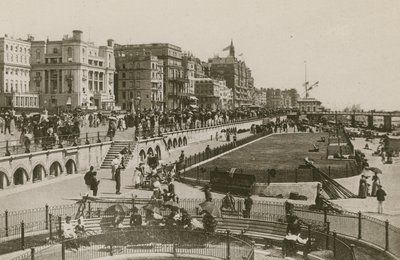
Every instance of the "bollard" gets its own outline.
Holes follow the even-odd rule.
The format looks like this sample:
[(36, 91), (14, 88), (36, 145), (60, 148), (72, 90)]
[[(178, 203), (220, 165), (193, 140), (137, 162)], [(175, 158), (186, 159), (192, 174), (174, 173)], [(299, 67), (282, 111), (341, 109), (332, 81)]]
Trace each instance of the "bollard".
[(229, 229), (226, 231), (227, 235), (227, 248), (226, 257), (227, 255), (226, 259), (229, 260), (230, 260), (230, 231)]
[(327, 218), (328, 214), (327, 213), (327, 208), (325, 208), (323, 209), (324, 213), (324, 223), (327, 223)]
[(21, 225), (21, 250), (24, 250), (25, 248), (25, 240), (24, 242), (25, 232), (24, 223), (22, 220)]
[(35, 258), (35, 248), (32, 247), (31, 250), (31, 260), (34, 260)]
[(336, 259), (336, 236), (337, 236), (336, 232), (333, 232), (333, 249), (334, 259)]
[(358, 213), (358, 239), (361, 239), (362, 235), (362, 215), (360, 210)]
[(8, 233), (8, 212), (6, 209), (5, 214), (5, 234), (7, 238), (9, 234)]
[(385, 250), (388, 251), (389, 249), (389, 222), (387, 219), (385, 222)]
[(45, 223), (46, 221), (45, 226), (46, 231), (49, 227), (49, 207), (46, 203), (45, 208)]

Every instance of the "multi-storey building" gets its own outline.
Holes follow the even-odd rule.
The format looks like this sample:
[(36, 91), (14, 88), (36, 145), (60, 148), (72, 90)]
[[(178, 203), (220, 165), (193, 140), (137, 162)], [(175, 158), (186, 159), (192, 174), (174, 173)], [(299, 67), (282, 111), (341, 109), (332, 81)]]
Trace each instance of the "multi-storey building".
[(115, 68), (114, 51), (114, 40), (107, 40), (107, 46), (97, 46), (90, 42), (83, 40), (83, 32), (78, 30), (74, 30), (72, 37), (64, 36), (62, 40), (54, 41), (35, 41), (31, 38), (31, 54), (30, 58), (31, 66), (31, 89), (40, 94), (40, 106), (49, 109), (79, 107), (109, 110), (114, 109), (115, 102), (113, 84)]
[(254, 99), (253, 103), (258, 106), (263, 107), (266, 105), (266, 95), (265, 91), (264, 91), (260, 89), (255, 89), (254, 92)]
[(220, 89), (224, 87), (225, 86), (226, 88), (226, 84), (225, 81), (211, 79), (209, 78), (197, 78), (199, 79), (195, 79), (195, 94), (198, 99), (198, 105), (199, 107), (209, 109), (216, 110), (221, 108), (220, 97)]
[(31, 46), (30, 42), (10, 37), (6, 35), (0, 39), (0, 107), (21, 108), (39, 108), (39, 98), (37, 94), (30, 92), (30, 50)]
[(153, 43), (149, 44), (121, 45), (116, 45), (116, 51), (121, 51), (127, 55), (132, 55), (137, 52), (146, 51), (150, 51), (152, 55), (157, 56), (158, 59), (163, 61), (163, 77), (164, 85), (163, 83), (164, 91), (163, 95), (164, 97), (164, 108), (170, 109), (183, 108), (188, 95), (190, 95), (185, 91), (185, 87), (188, 82), (188, 79), (184, 77), (184, 70), (182, 66), (182, 51), (180, 47), (166, 43)]
[(295, 108), (298, 106), (297, 101), (299, 96), (296, 89), (287, 89), (285, 90), (268, 88), (267, 90), (266, 88), (266, 99), (267, 107), (271, 109), (291, 108)]
[(149, 51), (143, 51), (132, 53), (128, 53), (128, 55), (123, 51), (116, 51), (115, 54), (116, 60), (117, 78), (116, 82), (117, 86), (117, 104), (124, 110), (150, 109), (162, 111), (163, 109), (163, 62), (160, 60)]
[(219, 91), (220, 95), (220, 101), (219, 99), (220, 105), (220, 107), (219, 108), (223, 110), (228, 110), (233, 108), (232, 102), (233, 104), (233, 98), (232, 89), (231, 89), (226, 86), (226, 82), (223, 80), (224, 81), (219, 81), (220, 83), (220, 87)]
[(235, 51), (232, 41), (229, 50), (229, 55), (226, 57), (216, 57), (209, 59), (210, 67), (210, 74), (212, 78), (221, 78), (225, 79), (227, 86), (233, 90), (233, 102), (235, 107), (246, 105), (250, 105), (252, 102), (251, 97), (254, 86), (254, 82), (251, 74), (251, 70), (247, 67), (244, 61), (238, 60), (235, 56)]

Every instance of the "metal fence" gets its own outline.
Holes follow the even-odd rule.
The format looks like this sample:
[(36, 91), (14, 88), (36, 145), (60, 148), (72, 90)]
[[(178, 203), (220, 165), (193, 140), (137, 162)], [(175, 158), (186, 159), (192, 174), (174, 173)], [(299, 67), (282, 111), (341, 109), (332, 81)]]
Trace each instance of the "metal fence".
[(182, 254), (187, 255), (196, 255), (216, 257), (223, 259), (242, 260), (254, 260), (254, 245), (231, 235), (228, 230), (226, 233), (215, 233), (211, 234), (200, 231), (192, 231), (167, 228), (141, 227), (129, 230), (118, 231), (95, 235), (87, 238), (90, 243), (90, 247), (81, 248), (77, 251), (69, 250), (69, 245), (81, 242), (78, 240), (66, 240), (47, 248), (37, 251), (33, 250), (26, 254), (17, 258), (18, 260), (27, 259), (45, 260), (50, 259), (60, 260), (71, 259), (93, 259), (103, 257), (119, 255), (158, 253), (166, 253), (176, 255)]
[[(297, 215), (308, 224), (317, 225), (324, 223), (328, 226), (331, 232), (336, 232), (340, 237), (342, 235), (371, 243), (400, 257), (400, 228), (395, 227), (386, 222), (361, 214), (347, 212), (337, 213), (325, 211), (315, 211), (309, 210), (307, 206), (295, 205), (295, 214)], [(63, 220), (66, 215), (74, 217), (79, 206), (78, 204), (50, 207), (43, 207), (43, 209), (28, 210), (17, 212), (11, 212), (0, 214), (1, 224), (0, 241), (4, 247), (5, 242), (13, 240), (20, 241), (24, 235), (25, 248), (29, 247), (33, 242), (28, 238), (33, 235), (39, 235), (43, 234), (48, 237), (52, 234), (56, 235), (59, 229), (61, 223), (58, 216)], [(279, 202), (261, 201), (255, 201), (252, 208), (251, 214), (251, 218), (260, 220), (280, 222), (284, 221), (286, 215), (284, 204)], [(85, 217), (89, 218), (94, 217), (100, 217), (104, 215), (104, 210), (116, 202), (102, 203), (93, 202), (85, 206)], [(179, 199), (180, 206), (184, 208), (192, 215), (198, 215), (199, 211), (199, 204), (204, 200), (200, 199)], [(231, 215), (230, 217), (242, 218), (241, 210), (244, 206), (242, 198), (237, 198), (236, 203), (237, 214)], [(124, 203), (132, 205), (132, 203), (144, 205), (149, 199), (135, 199), (134, 203), (131, 199), (127, 199)], [(219, 208), (222, 204), (221, 200), (215, 200), (216, 204)], [(167, 210), (162, 212), (162, 215), (166, 215), (170, 212)], [(144, 217), (144, 212), (139, 205), (140, 212)]]
[(33, 138), (31, 142), (28, 146), (24, 143), (19, 140), (9, 140), (0, 142), (0, 154), (3, 156), (7, 156), (28, 153), (60, 148), (83, 145), (88, 144), (99, 143), (103, 142), (110, 141), (110, 137), (107, 136), (107, 131), (99, 132), (86, 133), (74, 135), (61, 135), (56, 138), (52, 137), (47, 137)]

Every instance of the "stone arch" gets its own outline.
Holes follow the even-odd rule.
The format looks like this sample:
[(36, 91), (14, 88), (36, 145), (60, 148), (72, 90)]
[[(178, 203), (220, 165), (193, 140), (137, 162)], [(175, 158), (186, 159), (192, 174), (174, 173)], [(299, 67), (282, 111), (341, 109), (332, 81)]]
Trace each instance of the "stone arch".
[(144, 162), (146, 158), (146, 152), (142, 149), (139, 153), (139, 157), (141, 162)]
[(47, 173), (45, 167), (40, 163), (39, 163), (33, 168), (32, 173), (32, 182), (35, 182), (43, 180), (47, 175)]
[(13, 181), (14, 185), (18, 185), (25, 184), (29, 179), (28, 173), (25, 168), (22, 167), (18, 167), (14, 172), (13, 177)]
[(169, 139), (168, 142), (168, 149), (171, 149), (173, 144), (172, 143), (171, 139)]
[(5, 189), (6, 187), (10, 185), (10, 181), (9, 180), (6, 172), (2, 171), (0, 171), (0, 189)]
[(183, 140), (183, 146), (186, 146), (187, 144), (187, 139), (184, 135)]
[(175, 137), (173, 140), (173, 147), (176, 148), (178, 143), (177, 144), (177, 140)]
[(154, 153), (152, 148), (150, 147), (147, 152), (147, 155), (150, 156), (154, 156)]
[(75, 161), (73, 159), (69, 159), (69, 161), (68, 159), (65, 165), (66, 173), (69, 174), (73, 174), (77, 173), (77, 167)]
[(58, 176), (62, 174), (63, 170), (61, 165), (58, 161), (54, 161), (50, 166), (49, 171), (49, 175), (57, 177)]
[(182, 142), (182, 138), (180, 137), (179, 137), (178, 142), (178, 147), (180, 147), (184, 144)]
[(161, 150), (159, 146), (157, 145), (155, 148), (155, 152), (159, 160), (160, 158), (161, 160)]

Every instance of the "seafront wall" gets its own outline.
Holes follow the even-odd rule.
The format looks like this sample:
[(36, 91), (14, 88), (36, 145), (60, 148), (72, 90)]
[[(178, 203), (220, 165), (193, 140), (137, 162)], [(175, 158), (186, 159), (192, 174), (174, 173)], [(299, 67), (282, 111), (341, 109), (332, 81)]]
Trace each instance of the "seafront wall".
[(28, 184), (58, 177), (63, 175), (80, 173), (88, 170), (92, 164), (95, 168), (101, 167), (100, 166), (108, 151), (112, 143), (109, 140), (108, 142), (96, 143), (85, 145), (34, 152), (3, 157), (0, 158), (0, 188), (4, 189), (18, 185)]

